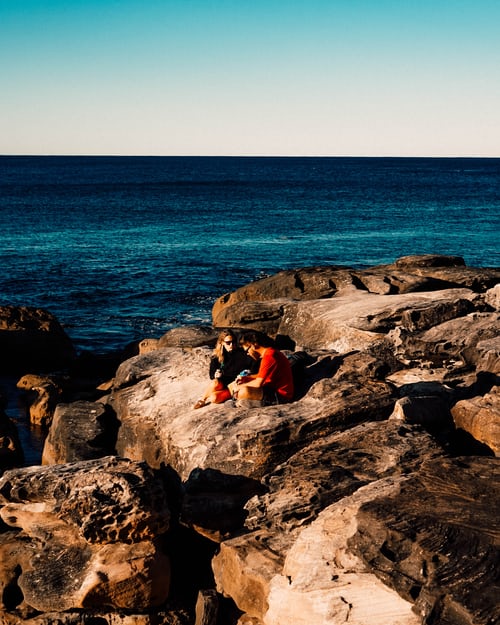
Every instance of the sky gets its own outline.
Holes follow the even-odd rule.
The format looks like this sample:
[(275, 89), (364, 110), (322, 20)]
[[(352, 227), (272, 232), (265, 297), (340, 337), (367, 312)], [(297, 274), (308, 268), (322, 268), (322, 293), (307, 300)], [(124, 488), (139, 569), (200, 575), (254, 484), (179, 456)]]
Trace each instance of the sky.
[(0, 154), (387, 156), (500, 156), (500, 0), (0, 0)]

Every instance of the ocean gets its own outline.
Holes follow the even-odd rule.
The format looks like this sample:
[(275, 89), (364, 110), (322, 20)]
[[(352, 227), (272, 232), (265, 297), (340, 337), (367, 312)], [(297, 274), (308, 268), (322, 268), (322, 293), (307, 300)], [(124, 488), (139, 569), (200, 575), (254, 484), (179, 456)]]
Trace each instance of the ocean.
[(0, 303), (42, 307), (55, 314), (79, 350), (110, 351), (145, 337), (159, 337), (170, 328), (185, 324), (210, 323), (212, 304), (217, 297), (256, 279), (284, 269), (316, 265), (342, 265), (362, 267), (391, 262), (407, 254), (436, 253), (461, 255), (470, 266), (500, 266), (498, 235), (500, 216), (500, 159), (437, 158), (87, 157), (18, 157), (0, 156)]
[(500, 266), (499, 232), (500, 212), (500, 159), (462, 158), (114, 157), (0, 156), (0, 305), (32, 306), (47, 309), (57, 317), (79, 351), (109, 352), (146, 337), (159, 337), (173, 327), (186, 324), (210, 324), (214, 299), (249, 282), (285, 269), (321, 265), (344, 265), (358, 268), (393, 262), (398, 257), (413, 254), (436, 253), (462, 256), (469, 266)]

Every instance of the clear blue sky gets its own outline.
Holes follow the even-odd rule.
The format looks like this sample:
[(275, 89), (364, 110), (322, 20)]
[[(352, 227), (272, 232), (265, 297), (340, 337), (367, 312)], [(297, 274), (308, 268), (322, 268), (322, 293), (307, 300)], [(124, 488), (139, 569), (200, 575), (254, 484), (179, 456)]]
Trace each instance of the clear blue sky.
[(0, 0), (0, 154), (303, 155), (363, 155), (500, 156), (500, 0)]

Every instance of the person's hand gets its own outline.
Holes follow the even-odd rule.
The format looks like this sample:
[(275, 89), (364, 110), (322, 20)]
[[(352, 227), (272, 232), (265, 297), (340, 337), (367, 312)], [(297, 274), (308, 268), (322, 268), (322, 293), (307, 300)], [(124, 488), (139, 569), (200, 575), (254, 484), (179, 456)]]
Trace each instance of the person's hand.
[(214, 376), (217, 380), (218, 379), (222, 377), (222, 371), (219, 369), (218, 368), (215, 372)]

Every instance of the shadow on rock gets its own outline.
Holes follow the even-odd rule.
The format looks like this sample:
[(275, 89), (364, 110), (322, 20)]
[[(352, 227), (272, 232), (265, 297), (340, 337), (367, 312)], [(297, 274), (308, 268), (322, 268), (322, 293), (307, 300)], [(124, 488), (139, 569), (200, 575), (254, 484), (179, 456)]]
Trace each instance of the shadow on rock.
[(256, 495), (263, 495), (267, 489), (260, 481), (240, 475), (230, 475), (214, 469), (194, 469), (184, 485), (184, 494), (180, 514), (180, 522), (195, 529), (201, 534), (213, 540), (219, 541), (229, 534), (237, 531), (242, 528), (248, 513), (244, 507), (247, 501)]

